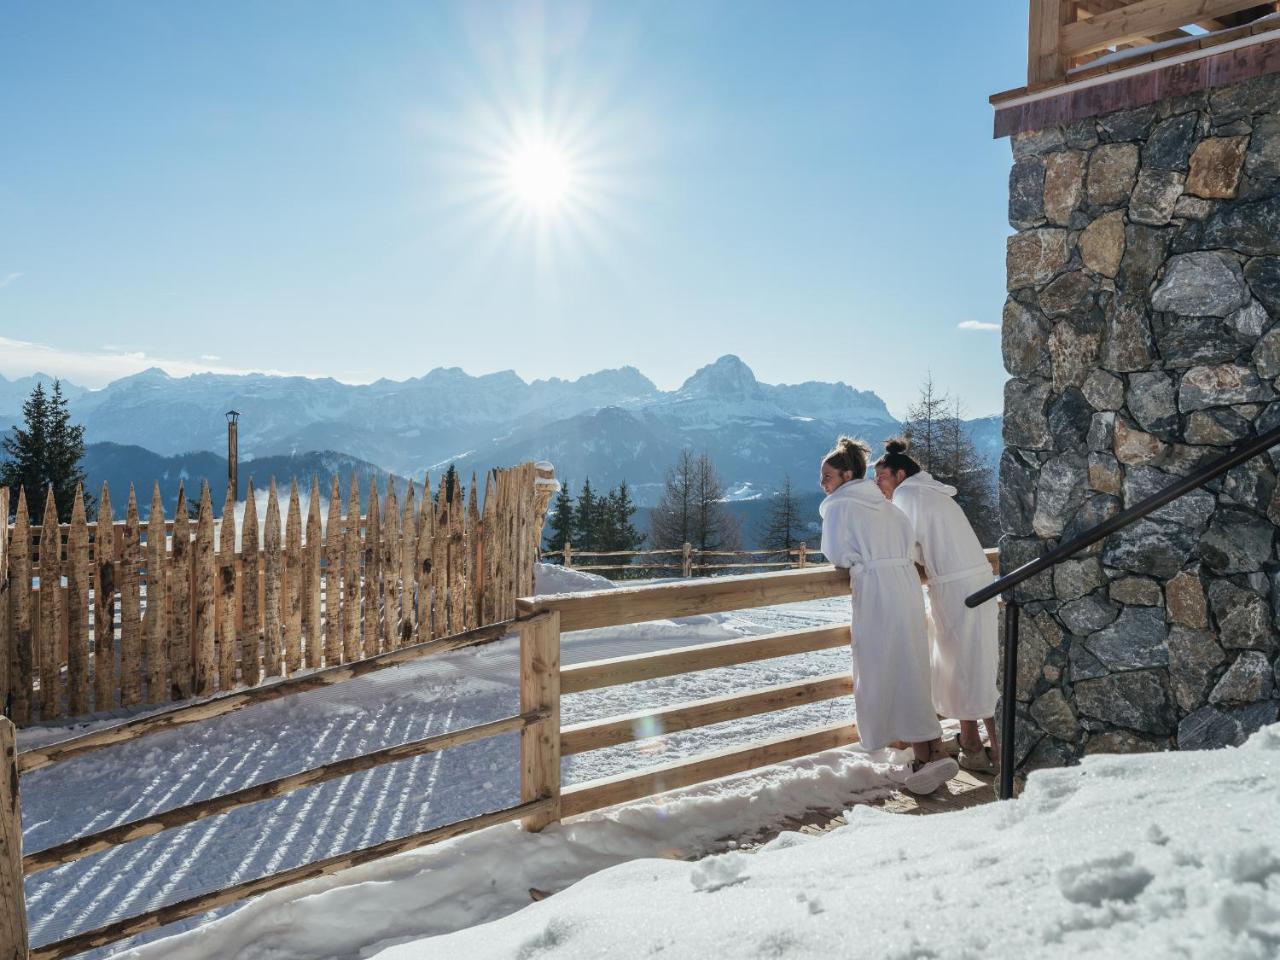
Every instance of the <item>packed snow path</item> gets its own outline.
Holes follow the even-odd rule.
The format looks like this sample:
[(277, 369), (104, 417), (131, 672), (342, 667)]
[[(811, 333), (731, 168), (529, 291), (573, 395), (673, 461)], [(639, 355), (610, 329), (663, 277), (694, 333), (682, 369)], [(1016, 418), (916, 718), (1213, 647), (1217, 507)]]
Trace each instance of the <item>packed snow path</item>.
[[(518, 641), (511, 638), (489, 646), (416, 663), (87, 755), (23, 776), (24, 850), (35, 851), (95, 830), (373, 750), (518, 713)], [(518, 739), (509, 735), (389, 765), (142, 840), (27, 878), (26, 891), (32, 944), (39, 945), (192, 895), (519, 802)], [(848, 620), (847, 599), (567, 634), (561, 656), (565, 664)], [(848, 670), (849, 652), (838, 649), (567, 696), (561, 705), (565, 724)], [(842, 698), (564, 759), (563, 780), (572, 783), (851, 718), (852, 702)], [(62, 738), (69, 731), (24, 731), (20, 747)], [(208, 919), (207, 915), (165, 929), (163, 936)], [(86, 956), (106, 956), (123, 948), (122, 944)], [(153, 933), (129, 941), (136, 944), (163, 934)]]

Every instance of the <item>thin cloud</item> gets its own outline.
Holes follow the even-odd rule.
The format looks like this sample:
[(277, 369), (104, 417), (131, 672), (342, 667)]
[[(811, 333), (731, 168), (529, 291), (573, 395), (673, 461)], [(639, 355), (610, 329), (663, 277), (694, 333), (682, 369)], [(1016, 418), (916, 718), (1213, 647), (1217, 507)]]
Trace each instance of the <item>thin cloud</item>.
[(0, 280), (0, 288), (4, 288), (24, 275), (20, 272), (11, 272)]
[(972, 331), (989, 331), (998, 332), (1002, 329), (1000, 324), (996, 323), (986, 322), (971, 320), (966, 320), (958, 323), (957, 328), (961, 330)]
[(27, 376), (39, 372), (65, 379), (81, 386), (96, 389), (122, 377), (132, 375), (156, 366), (175, 378), (200, 373), (213, 373), (235, 375), (258, 373), (286, 376), (317, 376), (317, 374), (269, 369), (249, 369), (232, 367), (210, 362), (203, 357), (197, 360), (154, 357), (141, 352), (130, 352), (117, 349), (94, 352), (67, 350), (49, 345), (12, 339), (0, 335), (0, 374), (10, 378)]

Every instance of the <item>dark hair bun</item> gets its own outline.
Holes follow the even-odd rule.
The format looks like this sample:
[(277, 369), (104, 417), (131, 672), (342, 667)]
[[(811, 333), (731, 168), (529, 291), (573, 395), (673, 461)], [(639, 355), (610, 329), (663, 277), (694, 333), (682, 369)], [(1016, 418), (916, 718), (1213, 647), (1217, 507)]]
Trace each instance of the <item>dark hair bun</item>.
[(884, 446), (887, 453), (893, 455), (906, 453), (909, 443), (905, 438), (895, 437), (885, 441)]

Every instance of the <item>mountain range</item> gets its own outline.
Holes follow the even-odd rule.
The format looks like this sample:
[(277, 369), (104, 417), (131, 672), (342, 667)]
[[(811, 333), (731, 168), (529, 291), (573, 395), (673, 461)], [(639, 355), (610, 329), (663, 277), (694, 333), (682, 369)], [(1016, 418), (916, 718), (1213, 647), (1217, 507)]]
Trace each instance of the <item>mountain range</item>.
[[(463, 474), (531, 459), (550, 459), (560, 477), (606, 489), (626, 478), (641, 505), (656, 503), (666, 471), (683, 447), (709, 453), (727, 483), (730, 499), (747, 500), (769, 494), (789, 474), (800, 488), (807, 488), (822, 455), (841, 432), (862, 436), (874, 445), (900, 427), (878, 395), (840, 383), (764, 384), (737, 356), (727, 355), (696, 371), (675, 391), (663, 391), (633, 366), (601, 371), (578, 378), (525, 381), (511, 371), (472, 377), (458, 368), (437, 368), (418, 378), (353, 385), (326, 378), (206, 374), (174, 378), (155, 367), (91, 391), (63, 381), (73, 419), (84, 426), (91, 449), (87, 462), (135, 463), (163, 469), (170, 475), (206, 476), (215, 463), (202, 458), (226, 452), (226, 411), (239, 411), (239, 456), (256, 476), (268, 465), (255, 462), (269, 456), (301, 468), (315, 458), (317, 470), (342, 458), (351, 466), (416, 478), (454, 463)], [(36, 382), (51, 379), (39, 373), (13, 382), (0, 377), (0, 428), (20, 422), (20, 406)], [(969, 421), (975, 443), (990, 461), (1000, 456), (1000, 417)]]

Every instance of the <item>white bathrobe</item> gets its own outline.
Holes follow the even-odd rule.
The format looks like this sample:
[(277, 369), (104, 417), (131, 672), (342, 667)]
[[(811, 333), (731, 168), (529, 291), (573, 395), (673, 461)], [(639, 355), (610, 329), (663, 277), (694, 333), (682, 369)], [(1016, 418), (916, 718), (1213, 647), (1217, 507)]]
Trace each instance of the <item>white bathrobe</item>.
[(847, 482), (822, 502), (822, 553), (838, 567), (849, 569), (852, 598), (852, 651), (856, 718), (861, 742), (869, 750), (881, 749), (894, 741), (921, 742), (939, 737), (941, 732), (930, 695), (929, 653), (922, 591), (913, 559), (914, 534), (904, 514), (893, 507), (871, 480), (861, 479)]
[(971, 610), (963, 601), (970, 594), (992, 582), (993, 572), (976, 535), (955, 498), (956, 490), (922, 471), (908, 478), (894, 490), (892, 503), (908, 517), (915, 531), (917, 558), (926, 569), (933, 628), (931, 639), (932, 683), (934, 702), (940, 715), (959, 720), (978, 720), (994, 716), (997, 696), (998, 609), (994, 601)]

